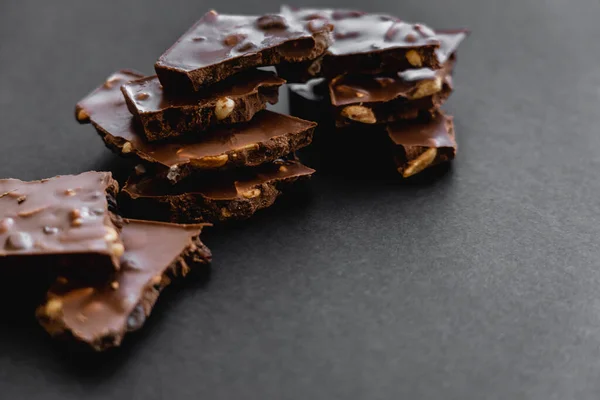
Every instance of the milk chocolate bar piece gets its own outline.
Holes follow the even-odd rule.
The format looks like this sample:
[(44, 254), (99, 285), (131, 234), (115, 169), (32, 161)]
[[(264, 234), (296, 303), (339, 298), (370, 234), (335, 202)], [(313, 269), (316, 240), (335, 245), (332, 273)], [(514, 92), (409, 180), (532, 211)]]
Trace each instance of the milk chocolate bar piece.
[(78, 175), (65, 175), (39, 181), (26, 182), (15, 179), (0, 179), (0, 267), (32, 271), (40, 276), (68, 271), (73, 274), (91, 279), (105, 277), (115, 270), (119, 269), (123, 246), (119, 233), (121, 220), (116, 214), (115, 197), (118, 191), (118, 184), (109, 172), (88, 172)]
[(283, 62), (295, 63), (315, 59), (324, 53), (331, 40), (331, 26), (327, 24), (313, 24), (309, 25), (275, 14), (255, 16), (221, 15), (214, 11), (209, 11), (169, 49), (161, 56), (155, 65), (155, 69), (160, 81), (167, 90), (192, 87), (196, 91), (220, 81), (238, 72), (255, 67), (274, 65)]
[(455, 62), (455, 53), (460, 43), (468, 35), (465, 30), (437, 32), (441, 45), (437, 52), (439, 59), (445, 60), (442, 68), (438, 70), (426, 69), (409, 69), (401, 72), (373, 75), (342, 75), (335, 78), (329, 84), (330, 96), (338, 126), (343, 126), (351, 122), (371, 124), (391, 122), (401, 119), (417, 118), (421, 114), (430, 114), (435, 113), (451, 94), (453, 88), (452, 81), (452, 74)]
[(122, 155), (134, 157), (141, 161), (154, 165), (160, 171), (166, 174), (168, 179), (174, 183), (180, 181), (194, 171), (224, 169), (243, 166), (253, 166), (273, 161), (310, 144), (316, 123), (311, 122), (265, 110), (257, 113), (251, 121), (241, 124), (217, 128), (208, 132), (200, 138), (184, 137), (164, 142), (149, 143), (143, 138), (133, 117), (128, 110), (120, 86), (129, 81), (140, 78), (141, 74), (130, 71), (120, 71), (109, 77), (107, 81), (79, 103), (76, 108), (77, 119), (82, 123), (91, 122), (103, 139), (108, 147)]
[(279, 160), (271, 164), (267, 164), (251, 169), (236, 171), (229, 174), (221, 173), (212, 177), (198, 179), (191, 177), (185, 181), (173, 186), (157, 178), (153, 174), (139, 175), (133, 174), (123, 188), (120, 197), (121, 206), (126, 214), (138, 218), (150, 218), (165, 221), (183, 223), (212, 222), (247, 219), (259, 210), (270, 207), (275, 201), (290, 185), (299, 180), (308, 179), (315, 171), (296, 161)]
[(356, 73), (373, 74), (389, 71), (397, 71), (412, 68), (426, 68), (437, 69), (442, 66), (436, 55), (436, 50), (441, 45), (435, 31), (425, 25), (408, 23), (391, 16), (382, 14), (371, 14), (360, 11), (323, 9), (299, 9), (283, 6), (281, 14), (290, 20), (305, 24), (332, 25), (334, 40), (323, 57), (301, 64), (290, 65), (282, 64), (278, 66), (278, 73), (289, 81), (310, 77), (317, 77), (321, 75), (331, 78), (346, 73)]
[(140, 329), (149, 315), (161, 292), (174, 278), (183, 277), (192, 269), (208, 265), (211, 260), (211, 254), (208, 248), (200, 241), (201, 225), (180, 225), (146, 221), (124, 220), (123, 235), (126, 250), (122, 258), (122, 269), (106, 282), (94, 285), (87, 285), (67, 277), (59, 277), (47, 295), (47, 300), (36, 312), (39, 322), (53, 336), (65, 336), (88, 345), (97, 351), (120, 345), (123, 338), (128, 332)]
[(219, 125), (225, 125), (249, 121), (257, 112), (266, 108), (266, 103), (275, 104), (278, 100), (278, 89), (286, 81), (277, 77), (273, 72), (254, 69), (234, 76), (211, 87), (209, 91), (197, 92), (181, 92), (174, 94), (165, 91), (156, 76), (143, 78), (124, 84), (121, 88), (129, 109), (144, 129), (140, 130), (148, 141), (153, 141), (192, 133), (201, 134), (209, 128)]
[(387, 129), (389, 137), (394, 145), (395, 157), (398, 172), (405, 178), (415, 175), (427, 168), (455, 159), (457, 147), (454, 129), (453, 118), (442, 113), (438, 113), (433, 119), (424, 121), (412, 120), (398, 122), (388, 125)]

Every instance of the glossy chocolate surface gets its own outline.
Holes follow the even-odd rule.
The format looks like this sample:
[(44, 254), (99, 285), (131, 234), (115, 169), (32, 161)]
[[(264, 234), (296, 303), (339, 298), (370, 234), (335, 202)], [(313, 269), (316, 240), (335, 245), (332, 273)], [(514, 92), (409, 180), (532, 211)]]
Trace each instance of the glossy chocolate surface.
[(412, 120), (393, 123), (388, 125), (387, 129), (389, 137), (394, 145), (408, 147), (417, 146), (431, 148), (456, 147), (453, 125), (453, 118), (439, 112), (432, 120), (416, 121)]
[[(288, 19), (281, 15), (271, 14), (259, 16), (223, 15), (211, 10), (206, 14), (160, 57), (155, 66), (157, 73), (163, 84), (169, 89), (173, 84), (168, 73), (174, 73), (187, 80), (197, 90), (207, 83), (214, 83), (246, 68), (271, 65), (283, 60), (293, 62), (313, 59), (323, 53), (329, 41), (330, 26), (309, 27), (293, 19)], [(211, 68), (226, 62), (228, 68), (215, 70)], [(215, 73), (199, 73), (204, 69)]]
[(145, 161), (160, 164), (165, 167), (188, 167), (192, 169), (214, 169), (234, 165), (256, 165), (276, 159), (310, 143), (315, 123), (265, 110), (260, 112), (248, 123), (220, 128), (211, 131), (201, 138), (189, 137), (158, 143), (148, 143), (140, 134), (133, 117), (128, 110), (120, 86), (129, 81), (140, 78), (140, 74), (130, 71), (119, 71), (109, 77), (105, 83), (77, 104), (77, 114), (88, 118), (78, 118), (82, 122), (91, 121), (100, 133), (109, 146), (118, 148), (126, 155), (134, 155)]
[(196, 264), (210, 263), (211, 254), (198, 240), (203, 225), (178, 225), (149, 221), (125, 220), (122, 235), (126, 250), (121, 260), (123, 268), (109, 281), (103, 284), (91, 286), (79, 284), (64, 277), (58, 280), (48, 294), (48, 301), (37, 310), (42, 323), (53, 334), (69, 332), (75, 339), (85, 342), (99, 350), (119, 344), (125, 332), (135, 330), (142, 326), (162, 288), (170, 283), (170, 279), (179, 274), (185, 275)]
[(113, 201), (119, 186), (109, 172), (88, 172), (78, 175), (65, 175), (39, 181), (27, 182), (15, 179), (0, 179), (0, 264), (9, 259), (28, 261), (27, 256), (46, 256), (44, 264), (56, 262), (62, 264), (68, 263), (66, 256), (77, 254), (87, 258), (88, 262), (77, 267), (85, 270), (98, 267), (106, 271), (118, 269), (122, 246), (118, 231), (118, 218), (112, 213), (114, 204), (109, 204), (107, 197)]

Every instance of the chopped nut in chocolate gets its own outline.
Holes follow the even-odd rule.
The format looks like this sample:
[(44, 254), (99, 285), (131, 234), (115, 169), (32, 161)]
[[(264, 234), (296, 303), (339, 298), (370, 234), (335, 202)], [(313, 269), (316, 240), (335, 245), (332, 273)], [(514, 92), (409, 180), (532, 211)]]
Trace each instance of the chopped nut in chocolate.
[(99, 284), (91, 285), (72, 280), (58, 279), (47, 295), (47, 301), (38, 308), (37, 317), (44, 328), (52, 335), (66, 336), (86, 344), (99, 351), (119, 345), (126, 333), (141, 328), (156, 302), (161, 291), (170, 284), (172, 279), (186, 275), (190, 269), (208, 265), (211, 260), (211, 252), (199, 239), (203, 225), (180, 225), (146, 221), (124, 220), (123, 233), (123, 241), (127, 249), (122, 256), (122, 269), (114, 274), (113, 278)]

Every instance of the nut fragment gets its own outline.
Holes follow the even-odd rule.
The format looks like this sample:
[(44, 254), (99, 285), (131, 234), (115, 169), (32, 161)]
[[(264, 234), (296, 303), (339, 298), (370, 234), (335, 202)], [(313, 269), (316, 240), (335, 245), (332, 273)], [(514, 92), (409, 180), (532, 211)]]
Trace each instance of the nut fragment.
[(215, 115), (218, 120), (222, 120), (228, 117), (232, 112), (235, 106), (235, 102), (230, 98), (224, 97), (218, 99), (216, 103), (215, 110)]
[(375, 116), (373, 112), (370, 108), (362, 106), (355, 105), (351, 105), (346, 107), (342, 110), (341, 115), (351, 120), (367, 124), (375, 124), (377, 121)]
[(47, 317), (53, 319), (59, 318), (62, 312), (63, 304), (61, 300), (56, 298), (53, 298), (48, 301), (44, 308), (44, 312)]
[(261, 190), (256, 188), (255, 188), (242, 193), (242, 196), (248, 199), (255, 198), (261, 195)]
[(104, 239), (108, 242), (112, 242), (116, 241), (118, 237), (118, 233), (117, 232), (114, 228), (110, 227), (106, 227), (106, 233), (104, 237)]
[(32, 236), (25, 232), (17, 232), (8, 236), (5, 243), (5, 248), (12, 250), (27, 250), (32, 248), (34, 242)]
[(422, 171), (432, 164), (436, 157), (437, 153), (437, 148), (429, 148), (417, 158), (408, 162), (408, 166), (403, 170), (402, 174), (404, 178), (407, 178), (418, 173)]
[(257, 19), (257, 26), (260, 28), (265, 30), (270, 29), (286, 29), (288, 26), (285, 18), (279, 15), (271, 14), (266, 15), (262, 16)]
[(90, 117), (86, 110), (82, 108), (78, 108), (76, 118), (79, 122), (83, 122), (88, 121)]
[(113, 243), (111, 247), (111, 251), (114, 256), (119, 258), (123, 255), (125, 250), (123, 244), (119, 243)]
[(126, 154), (131, 152), (132, 151), (132, 147), (131, 143), (127, 141), (123, 146), (122, 149), (122, 153)]
[(227, 154), (223, 154), (218, 156), (206, 156), (194, 162), (198, 167), (205, 168), (217, 168), (222, 166), (226, 164), (229, 158)]
[(112, 281), (110, 285), (113, 290), (117, 290), (119, 287), (120, 286), (118, 281)]
[(64, 192), (65, 196), (75, 196), (76, 194), (76, 190), (74, 189), (66, 189)]
[(412, 49), (406, 53), (406, 57), (408, 61), (412, 66), (417, 67), (422, 67), (422, 60), (420, 56), (416, 50)]
[(418, 83), (416, 90), (408, 97), (411, 99), (419, 99), (424, 97), (431, 96), (438, 93), (442, 90), (442, 81), (441, 77), (437, 76), (432, 80), (425, 80)]
[(4, 233), (10, 230), (14, 225), (14, 219), (9, 217), (0, 220), (0, 234)]

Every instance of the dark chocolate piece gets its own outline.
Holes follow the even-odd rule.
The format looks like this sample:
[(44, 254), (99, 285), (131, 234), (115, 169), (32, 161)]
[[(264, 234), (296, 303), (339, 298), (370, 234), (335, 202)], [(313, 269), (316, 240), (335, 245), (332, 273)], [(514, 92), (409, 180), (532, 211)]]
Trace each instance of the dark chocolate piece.
[(387, 129), (389, 137), (394, 145), (396, 165), (399, 173), (405, 178), (412, 176), (428, 168), (455, 159), (457, 147), (454, 129), (453, 118), (442, 113), (438, 113), (434, 118), (428, 121), (414, 120), (399, 122), (388, 125)]
[(413, 119), (425, 114), (433, 115), (449, 97), (453, 90), (452, 73), (454, 62), (453, 57), (439, 70), (422, 69), (416, 70), (407, 70), (399, 73), (373, 76), (361, 75), (341, 75), (329, 83), (330, 97), (337, 126), (344, 126), (350, 123), (372, 124), (392, 122), (404, 119)]
[(84, 343), (99, 351), (115, 346), (119, 346), (125, 334), (141, 328), (151, 311), (162, 289), (169, 285), (174, 278), (186, 275), (193, 268), (209, 264), (211, 260), (211, 252), (199, 239), (202, 226), (180, 225), (146, 221), (126, 220), (122, 231), (126, 250), (122, 258), (122, 269), (110, 280), (101, 284), (91, 286), (61, 276), (48, 293), (46, 302), (39, 307), (36, 314), (42, 326), (53, 336), (67, 336)]
[(78, 104), (76, 110), (78, 120), (83, 123), (91, 121), (109, 148), (120, 154), (135, 157), (140, 160), (154, 165), (168, 175), (168, 179), (175, 183), (181, 180), (196, 170), (212, 170), (243, 166), (254, 166), (267, 162), (273, 161), (309, 144), (312, 139), (315, 123), (265, 110), (257, 113), (253, 119), (247, 123), (218, 128), (203, 135), (200, 141), (196, 138), (184, 137), (165, 142), (149, 143), (140, 135), (133, 117), (129, 112), (119, 87), (124, 83), (139, 78), (140, 74), (129, 71), (120, 71), (109, 77), (107, 81)]
[(209, 11), (169, 49), (161, 56), (155, 65), (155, 69), (162, 84), (168, 90), (192, 87), (195, 91), (220, 81), (238, 72), (255, 67), (275, 65), (284, 62), (301, 62), (314, 59), (323, 54), (331, 40), (331, 25), (308, 26), (293, 19), (287, 19), (280, 15), (248, 16), (221, 15), (214, 11)]
[(147, 140), (151, 141), (193, 133), (200, 133), (218, 124), (225, 125), (249, 121), (257, 112), (266, 108), (266, 103), (276, 104), (278, 97), (278, 88), (286, 82), (271, 72), (254, 69), (234, 76), (213, 86), (206, 92), (177, 93), (176, 95), (165, 92), (157, 77), (147, 77), (124, 84), (121, 88), (130, 111), (140, 123), (143, 128), (140, 132), (144, 134)]
[(115, 197), (118, 191), (118, 184), (109, 172), (88, 172), (78, 175), (65, 175), (39, 181), (27, 182), (15, 179), (0, 179), (0, 266), (8, 268), (30, 269), (34, 272), (41, 269), (50, 273), (60, 273), (68, 271), (73, 274), (90, 278), (106, 277), (113, 271), (119, 268), (119, 260), (123, 252), (123, 245), (119, 233), (121, 220), (115, 213)]
[(139, 218), (151, 218), (166, 221), (184, 223), (207, 222), (223, 222), (229, 220), (237, 220), (249, 218), (257, 211), (271, 206), (280, 194), (297, 180), (309, 178), (315, 171), (298, 162), (279, 160), (271, 164), (267, 164), (251, 169), (240, 170), (211, 177), (191, 177), (175, 186), (168, 184), (150, 174), (143, 176), (133, 174), (123, 188), (120, 198), (120, 204), (126, 214)]
[(283, 5), (281, 13), (289, 20), (293, 20), (306, 24), (333, 25), (334, 40), (323, 57), (311, 62), (289, 66), (284, 64), (278, 66), (278, 73), (288, 80), (306, 78), (307, 76), (316, 77), (321, 74), (330, 78), (346, 73), (359, 73), (372, 74), (388, 71), (397, 71), (412, 68), (440, 68), (441, 64), (436, 55), (436, 50), (440, 45), (436, 33), (426, 25), (408, 23), (391, 16), (382, 14), (369, 14), (361, 11), (322, 9), (295, 9)]
[(438, 59), (444, 60), (443, 68), (436, 70), (426, 68), (420, 69), (410, 69), (398, 72), (374, 75), (342, 75), (335, 78), (329, 84), (330, 96), (338, 126), (343, 126), (351, 121), (369, 124), (391, 122), (401, 119), (411, 119), (427, 113), (434, 114), (452, 93), (452, 74), (455, 62), (455, 53), (459, 45), (468, 33), (464, 30), (436, 32), (441, 44), (437, 51)]

